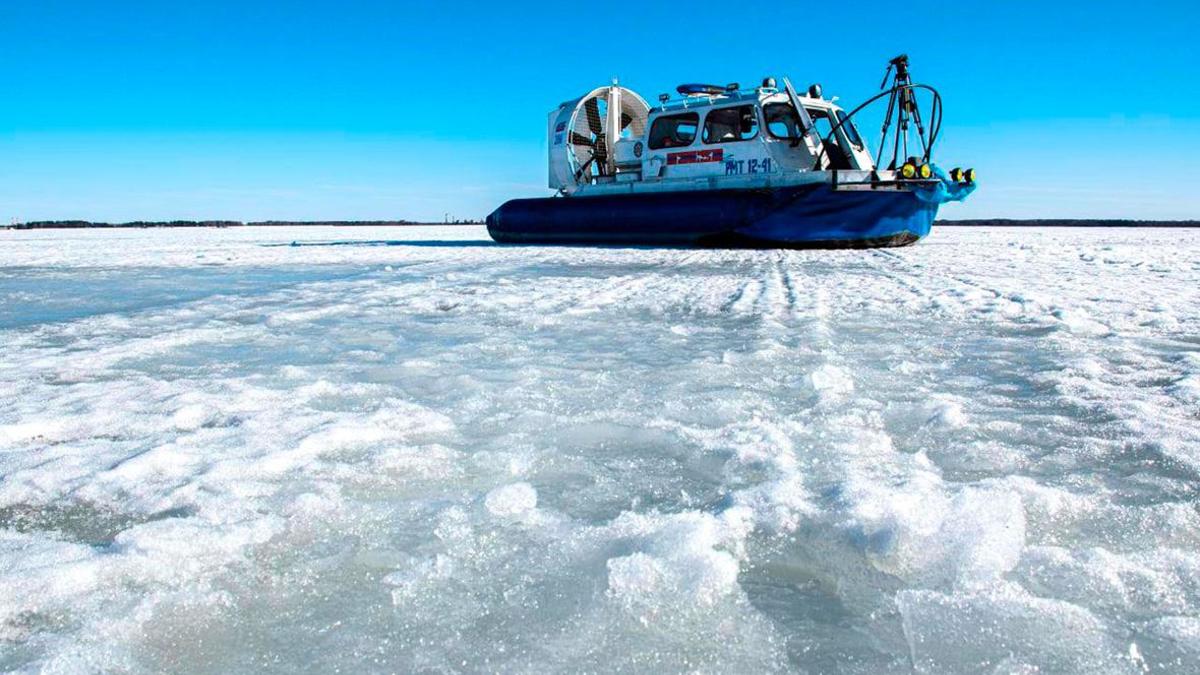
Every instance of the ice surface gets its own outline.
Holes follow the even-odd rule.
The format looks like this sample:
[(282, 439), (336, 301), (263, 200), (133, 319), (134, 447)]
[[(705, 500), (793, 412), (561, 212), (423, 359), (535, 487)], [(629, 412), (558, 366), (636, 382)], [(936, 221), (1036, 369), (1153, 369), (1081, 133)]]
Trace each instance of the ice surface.
[(793, 252), (498, 247), (478, 228), (0, 231), (0, 669), (70, 672), (398, 671), (907, 672), (1196, 672), (1200, 643), (1200, 234), (1194, 230), (940, 230), (916, 247), (898, 250)]

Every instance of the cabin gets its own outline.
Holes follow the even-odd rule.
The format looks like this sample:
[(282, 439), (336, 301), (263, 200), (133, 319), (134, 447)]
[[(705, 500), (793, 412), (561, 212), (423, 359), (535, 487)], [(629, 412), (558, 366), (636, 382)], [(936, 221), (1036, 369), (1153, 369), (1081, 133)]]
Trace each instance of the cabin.
[[(768, 77), (759, 87), (743, 90), (738, 86), (680, 85), (677, 99), (663, 94), (652, 108), (637, 93), (616, 84), (594, 90), (583, 97), (564, 103), (549, 115), (550, 187), (564, 194), (598, 194), (685, 189), (715, 189), (827, 180), (829, 171), (870, 172), (876, 167), (853, 122), (835, 102), (824, 98), (817, 84), (799, 97), (787, 82), (782, 90)], [(621, 129), (611, 140), (608, 129)]]

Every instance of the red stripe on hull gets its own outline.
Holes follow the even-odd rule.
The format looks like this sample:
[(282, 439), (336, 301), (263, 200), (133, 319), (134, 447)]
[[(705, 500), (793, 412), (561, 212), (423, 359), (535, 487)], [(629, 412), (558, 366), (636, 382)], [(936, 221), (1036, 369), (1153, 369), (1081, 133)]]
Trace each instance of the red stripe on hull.
[(681, 165), (705, 163), (719, 162), (723, 162), (723, 149), (708, 149), (692, 151), (671, 153), (667, 154), (667, 165)]

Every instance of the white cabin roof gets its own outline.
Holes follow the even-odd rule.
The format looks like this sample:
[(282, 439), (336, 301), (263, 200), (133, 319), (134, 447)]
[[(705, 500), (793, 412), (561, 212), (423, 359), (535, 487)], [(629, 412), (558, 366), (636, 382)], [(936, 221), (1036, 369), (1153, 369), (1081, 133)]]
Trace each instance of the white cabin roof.
[[(755, 103), (762, 104), (778, 102), (788, 103), (786, 92), (772, 88), (758, 88), (746, 90), (737, 90), (714, 95), (695, 95), (678, 97), (650, 107), (651, 118), (664, 113), (685, 111), (697, 111), (737, 103)], [(831, 100), (800, 95), (798, 98), (801, 104), (807, 107), (835, 110), (840, 108)]]

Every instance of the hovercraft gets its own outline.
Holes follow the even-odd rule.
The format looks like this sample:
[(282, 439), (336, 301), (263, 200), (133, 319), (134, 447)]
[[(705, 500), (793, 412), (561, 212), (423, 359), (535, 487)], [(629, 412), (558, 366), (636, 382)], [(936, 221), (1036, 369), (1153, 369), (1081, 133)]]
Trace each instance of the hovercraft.
[[(881, 92), (848, 113), (822, 94), (821, 85), (813, 85), (801, 97), (785, 77), (781, 89), (771, 77), (752, 90), (730, 85), (685, 84), (677, 88), (678, 98), (663, 94), (653, 108), (636, 92), (614, 83), (562, 104), (549, 115), (549, 187), (558, 193), (553, 197), (511, 200), (487, 217), (489, 236), (502, 243), (791, 248), (881, 247), (910, 245), (929, 233), (941, 203), (964, 199), (975, 187), (974, 169), (942, 171), (930, 159), (941, 128), (942, 102), (935, 88), (911, 81), (906, 55), (890, 60)], [(881, 141), (873, 157), (854, 123), (857, 113), (880, 100), (887, 102)]]

